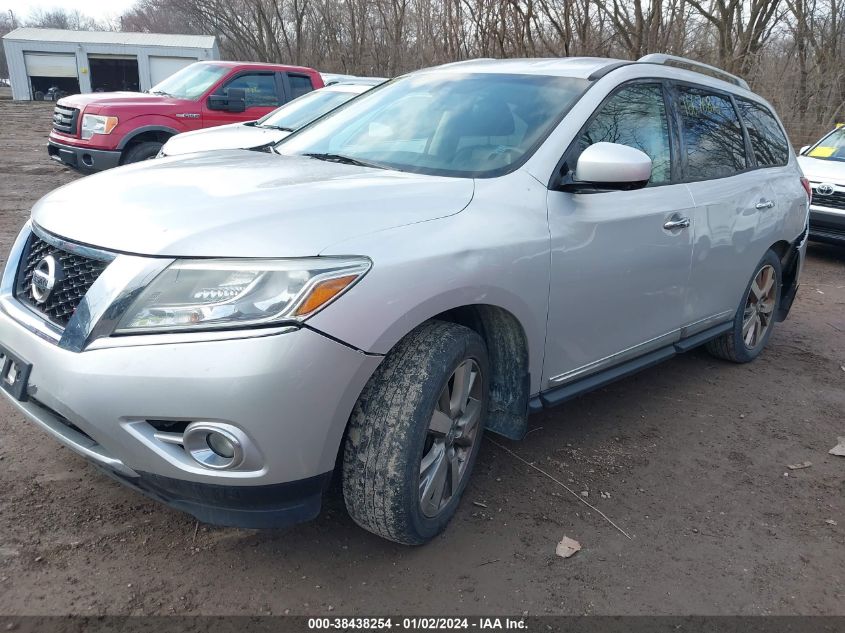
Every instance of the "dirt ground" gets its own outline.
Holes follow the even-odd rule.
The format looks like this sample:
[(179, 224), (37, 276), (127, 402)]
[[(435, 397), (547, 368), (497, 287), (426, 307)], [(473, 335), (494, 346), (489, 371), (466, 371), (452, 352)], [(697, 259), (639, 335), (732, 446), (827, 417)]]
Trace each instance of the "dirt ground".
[[(409, 549), (379, 539), (354, 526), (337, 495), (327, 499), (320, 519), (286, 531), (254, 531), (198, 526), (192, 518), (154, 503), (106, 478), (0, 401), (0, 614), (376, 614), (845, 614), (845, 459), (827, 454), (845, 428), (845, 249), (812, 245), (791, 318), (776, 328), (766, 353), (754, 364), (739, 366), (718, 361), (698, 350), (531, 419), (531, 433), (520, 443), (494, 439), (587, 497), (633, 538), (628, 539), (558, 485), (487, 440), (457, 517), (443, 535), (426, 547)], [(0, 249), (4, 257), (37, 198), (78, 176), (48, 160), (45, 148), (51, 107), (0, 101)], [(566, 534), (584, 547), (570, 560), (555, 557), (555, 544)], [(791, 471), (786, 466), (808, 460), (812, 467)]]

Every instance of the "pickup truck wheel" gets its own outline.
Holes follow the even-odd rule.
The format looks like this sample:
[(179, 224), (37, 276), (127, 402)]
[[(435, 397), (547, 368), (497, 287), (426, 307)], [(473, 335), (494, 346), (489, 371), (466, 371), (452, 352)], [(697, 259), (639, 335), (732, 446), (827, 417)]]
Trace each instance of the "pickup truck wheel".
[(745, 363), (754, 360), (762, 351), (770, 338), (774, 325), (774, 317), (780, 300), (782, 272), (780, 259), (774, 251), (769, 250), (758, 265), (747, 288), (735, 317), (732, 330), (707, 344), (707, 349), (713, 356), (739, 363)]
[(391, 350), (368, 383), (353, 410), (344, 447), (343, 468), (343, 494), (349, 514), (362, 527), (389, 540), (408, 545), (423, 544), (442, 531), (455, 512), (468, 480), (480, 447), (488, 400), (488, 357), (484, 342), (478, 334), (466, 327), (432, 320), (413, 331)]
[(142, 142), (130, 147), (125, 153), (121, 164), (125, 165), (155, 158), (164, 144), (154, 141)]

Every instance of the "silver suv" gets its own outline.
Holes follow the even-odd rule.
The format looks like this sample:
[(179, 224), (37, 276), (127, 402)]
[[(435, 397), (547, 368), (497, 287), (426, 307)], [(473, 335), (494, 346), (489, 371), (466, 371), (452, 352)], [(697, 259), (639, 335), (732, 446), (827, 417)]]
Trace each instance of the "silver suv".
[(20, 410), (54, 437), (127, 484), (209, 523), (263, 528), (314, 518), (333, 473), (338, 471), (347, 507), (357, 524), (390, 540), (421, 544), (441, 531), (455, 511), (480, 449), (484, 429), (514, 439), (525, 435), (528, 416), (704, 343), (718, 357), (744, 363), (757, 357), (793, 302), (806, 247), (809, 187), (771, 107), (737, 78), (686, 60), (651, 55), (636, 62), (601, 59), (469, 61), (416, 72), (374, 89), (289, 137), (271, 153), (234, 150), (151, 161), (80, 179), (39, 200), (13, 248), (3, 277), (0, 320), (3, 390)]

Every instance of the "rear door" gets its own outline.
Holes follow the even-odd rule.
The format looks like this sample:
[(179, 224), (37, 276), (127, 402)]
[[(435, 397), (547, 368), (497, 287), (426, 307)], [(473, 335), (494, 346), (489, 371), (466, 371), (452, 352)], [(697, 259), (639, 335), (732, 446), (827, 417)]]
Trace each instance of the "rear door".
[(284, 102), (284, 89), (276, 71), (251, 70), (241, 72), (229, 78), (214, 90), (214, 94), (226, 96), (231, 88), (244, 89), (246, 106), (244, 112), (232, 112), (225, 110), (213, 110), (208, 107), (208, 99), (206, 99), (203, 108), (203, 127), (210, 127), (224, 124), (257, 120), (278, 107)]
[[(574, 145), (567, 150), (564, 160), (570, 170), (585, 147), (600, 141), (619, 143), (643, 150), (653, 161), (650, 185), (635, 191), (582, 192), (548, 191), (548, 212), (551, 237), (551, 279), (544, 388), (554, 388), (678, 341), (689, 274), (692, 245), (690, 228), (682, 226), (694, 211), (687, 185), (677, 181), (671, 127), (663, 84), (657, 80), (625, 84), (604, 101), (582, 130)], [(667, 222), (681, 222), (676, 229)]]
[(753, 271), (765, 252), (777, 239), (779, 220), (785, 210), (780, 206), (789, 202), (779, 193), (778, 172), (758, 169), (737, 109), (735, 98), (728, 93), (707, 87), (677, 83), (674, 88), (675, 110), (678, 116), (682, 142), (681, 161), (687, 185), (695, 203), (693, 261), (684, 319), (690, 330), (702, 329), (733, 318)]

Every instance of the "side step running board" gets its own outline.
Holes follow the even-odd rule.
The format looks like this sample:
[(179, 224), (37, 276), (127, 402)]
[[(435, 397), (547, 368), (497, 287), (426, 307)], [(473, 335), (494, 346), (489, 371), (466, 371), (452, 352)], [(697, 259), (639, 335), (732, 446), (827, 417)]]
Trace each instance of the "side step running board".
[(537, 412), (545, 408), (550, 408), (643, 370), (665, 361), (677, 354), (686, 352), (730, 331), (733, 326), (733, 320), (710, 328), (673, 344), (604, 370), (534, 396), (529, 402), (529, 413)]

